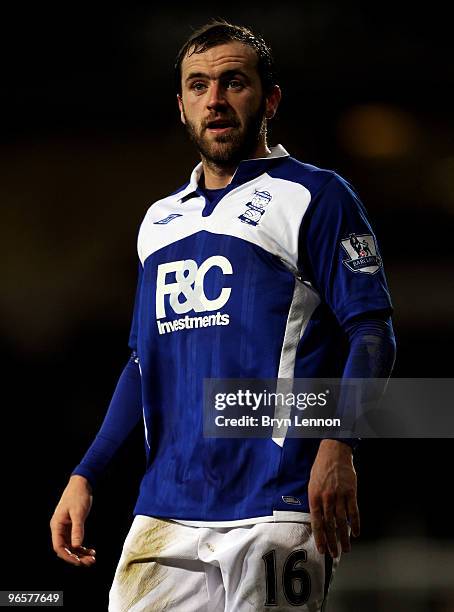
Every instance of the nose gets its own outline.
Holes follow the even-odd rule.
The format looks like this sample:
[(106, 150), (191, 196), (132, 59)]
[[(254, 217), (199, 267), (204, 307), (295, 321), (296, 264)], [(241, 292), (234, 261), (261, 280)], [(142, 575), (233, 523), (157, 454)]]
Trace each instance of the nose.
[(209, 88), (209, 94), (207, 100), (207, 109), (214, 110), (226, 107), (226, 102), (224, 94), (224, 89), (221, 84), (217, 81), (211, 81)]

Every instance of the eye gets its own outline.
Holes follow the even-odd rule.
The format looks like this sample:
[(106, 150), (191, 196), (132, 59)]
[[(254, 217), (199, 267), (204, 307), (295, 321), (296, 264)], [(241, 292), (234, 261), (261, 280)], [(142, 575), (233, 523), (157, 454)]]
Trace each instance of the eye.
[(205, 90), (206, 89), (206, 85), (202, 82), (198, 81), (194, 81), (190, 86), (190, 89), (196, 92), (201, 92)]
[(227, 87), (231, 89), (240, 89), (243, 87), (243, 83), (240, 80), (236, 79), (230, 79), (227, 83)]

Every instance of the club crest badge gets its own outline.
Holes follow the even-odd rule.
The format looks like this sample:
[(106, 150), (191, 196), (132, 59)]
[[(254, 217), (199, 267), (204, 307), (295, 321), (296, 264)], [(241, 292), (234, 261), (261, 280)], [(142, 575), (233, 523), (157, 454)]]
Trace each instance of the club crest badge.
[(261, 191), (255, 190), (252, 200), (246, 204), (247, 209), (238, 217), (242, 222), (253, 226), (257, 226), (266, 210), (266, 206), (268, 205), (272, 198), (271, 194), (267, 191)]
[(375, 239), (371, 234), (357, 234), (351, 233), (348, 238), (341, 241), (342, 247), (349, 257), (342, 262), (353, 272), (360, 272), (370, 274), (376, 273), (381, 266), (381, 259), (377, 254)]

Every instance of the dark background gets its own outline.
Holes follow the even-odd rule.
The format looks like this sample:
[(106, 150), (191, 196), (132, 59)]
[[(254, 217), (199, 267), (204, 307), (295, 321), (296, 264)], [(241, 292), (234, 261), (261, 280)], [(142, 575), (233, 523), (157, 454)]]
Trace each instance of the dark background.
[[(66, 609), (106, 610), (108, 590), (129, 524), (144, 464), (142, 432), (135, 432), (99, 485), (87, 527), (86, 543), (98, 549), (98, 565), (88, 571), (64, 565), (51, 551), (48, 522), (69, 475), (92, 440), (102, 420), (117, 379), (128, 356), (127, 340), (136, 281), (136, 234), (148, 205), (184, 184), (197, 158), (180, 125), (173, 85), (173, 60), (180, 45), (193, 29), (216, 15), (250, 26), (265, 37), (274, 49), (284, 96), (280, 111), (272, 126), (270, 144), (282, 143), (296, 158), (336, 171), (352, 182), (366, 206), (379, 239), (395, 307), (394, 323), (398, 344), (395, 377), (451, 377), (454, 334), (453, 232), (454, 228), (454, 68), (451, 19), (436, 2), (416, 9), (390, 3), (311, 2), (296, 3), (207, 5), (132, 3), (16, 3), (0, 10), (1, 94), (0, 191), (3, 255), (0, 313), (3, 382), (2, 439), (2, 523), (3, 556), (0, 589), (64, 589)], [(357, 454), (362, 535), (342, 564), (334, 588), (330, 611), (454, 611), (454, 535), (450, 497), (452, 456), (451, 439), (434, 440), (365, 440)]]

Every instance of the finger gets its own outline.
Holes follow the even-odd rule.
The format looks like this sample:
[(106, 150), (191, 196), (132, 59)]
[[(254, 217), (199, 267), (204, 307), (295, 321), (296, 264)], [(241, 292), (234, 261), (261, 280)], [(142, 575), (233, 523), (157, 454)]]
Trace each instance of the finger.
[(353, 536), (357, 538), (360, 534), (360, 516), (358, 507), (357, 502), (356, 494), (352, 494), (347, 496), (346, 500), (347, 510), (347, 514), (351, 527)]
[(80, 565), (83, 566), (88, 567), (92, 565), (96, 562), (96, 557), (93, 555), (88, 554), (87, 549), (85, 550), (87, 551), (80, 550), (80, 547), (79, 547), (75, 549), (71, 549), (71, 551), (80, 562)]
[(80, 559), (83, 566), (89, 567), (95, 564), (96, 563), (96, 559), (94, 556), (90, 556), (89, 555), (85, 556), (80, 558)]
[(84, 535), (84, 524), (79, 515), (72, 516), (71, 543), (72, 547), (82, 546)]
[(323, 518), (320, 506), (316, 505), (310, 508), (312, 530), (314, 537), (315, 542), (317, 549), (320, 554), (324, 554), (326, 549), (326, 542), (324, 534), (323, 523)]
[(69, 549), (70, 548), (64, 547), (60, 547), (62, 548), (59, 548), (55, 551), (58, 557), (66, 562), (76, 566), (80, 566), (81, 565), (80, 558)]
[(341, 545), (342, 552), (350, 552), (351, 549), (350, 544), (349, 529), (347, 519), (345, 503), (341, 500), (339, 500), (336, 505), (336, 516), (337, 534), (339, 537)]
[(61, 522), (51, 523), (51, 531), (52, 543), (54, 551), (57, 552), (65, 547), (69, 547), (70, 543), (70, 527), (68, 524)]
[(323, 514), (323, 522), (325, 535), (329, 551), (332, 557), (334, 558), (338, 556), (337, 536), (336, 531), (336, 522), (332, 504), (332, 503), (328, 501), (324, 503)]
[(85, 555), (96, 556), (96, 550), (92, 548), (87, 548), (84, 546), (79, 546), (81, 547), (77, 547), (83, 552), (81, 553)]
[(77, 555), (82, 562), (88, 561), (90, 563), (96, 560), (96, 551), (93, 549), (89, 549), (83, 546), (79, 546), (77, 547), (70, 547), (70, 551), (74, 554)]
[(57, 551), (57, 556), (69, 563), (76, 566), (90, 566), (94, 564), (96, 560), (95, 556), (86, 554), (80, 551), (78, 546), (77, 550), (66, 547), (64, 547)]

